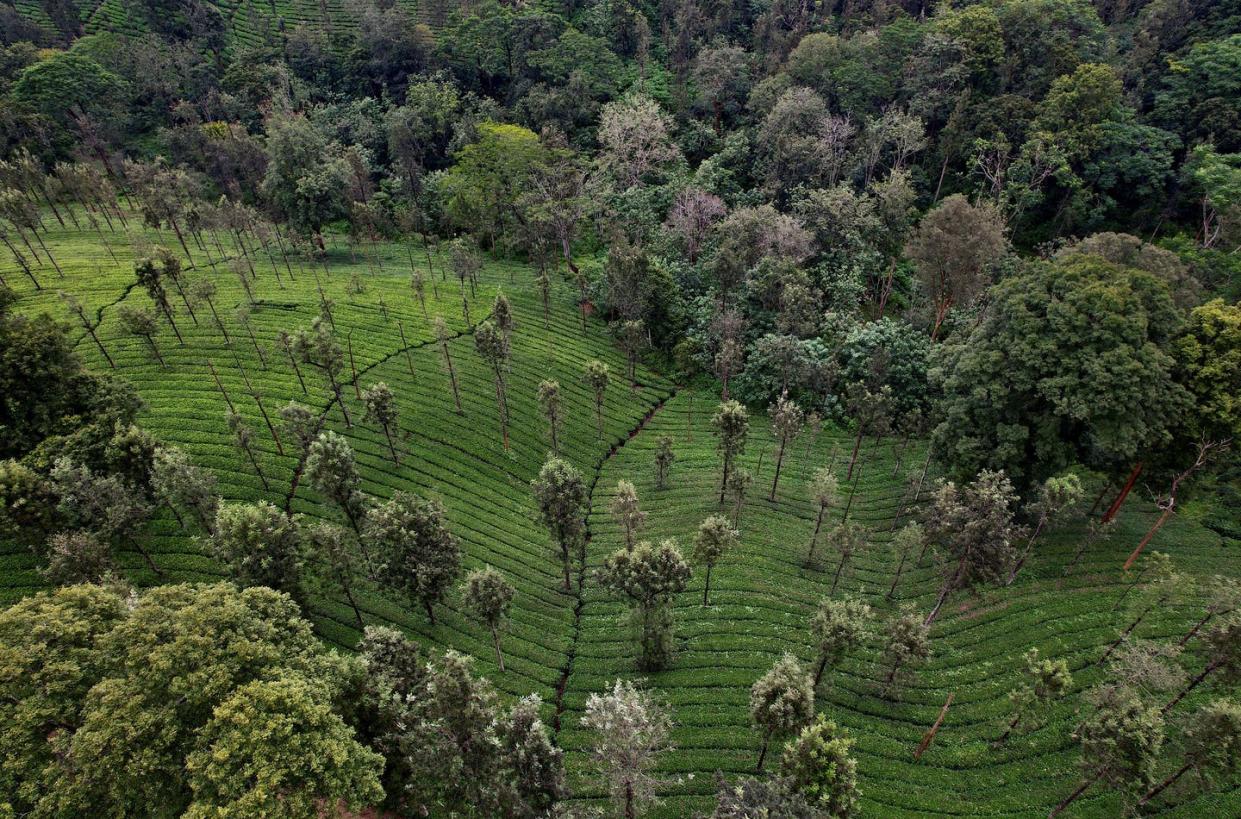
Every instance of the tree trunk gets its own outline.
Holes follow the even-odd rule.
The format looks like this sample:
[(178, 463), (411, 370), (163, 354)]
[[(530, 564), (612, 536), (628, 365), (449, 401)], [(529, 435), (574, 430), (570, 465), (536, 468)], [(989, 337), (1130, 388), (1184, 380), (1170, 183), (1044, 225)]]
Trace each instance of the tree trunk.
[(848, 555), (842, 552), (841, 559), (836, 572), (834, 578), (830, 593), (834, 594), (836, 590), (839, 580), (843, 572), (843, 570), (848, 560)]
[(1020, 709), (1017, 714), (1011, 720), (1003, 734), (996, 740), (996, 744), (999, 745), (1005, 743), (1010, 735), (1016, 728), (1020, 721), (1022, 716), (1022, 712)]
[(1163, 706), (1160, 713), (1165, 714), (1169, 711), (1206, 679), (1209, 675), (1220, 667), (1222, 664), (1219, 660), (1214, 660), (1206, 666), (1202, 672), (1195, 677), (1169, 702)]
[(1117, 497), (1109, 507), (1100, 522), (1107, 523), (1111, 521), (1119, 511), (1124, 502), (1135, 484), (1143, 469), (1143, 464), (1140, 460), (1135, 465)]
[(951, 705), (955, 697), (955, 692), (950, 692), (935, 721), (923, 737), (914, 755), (914, 760), (917, 761), (925, 752), (933, 740), (942, 724)]
[(787, 441), (787, 437), (782, 437), (777, 457), (777, 462), (769, 499), (774, 502), (776, 498), (776, 491), (781, 472), (783, 459), (785, 452)]
[(848, 519), (853, 503), (862, 472), (860, 467), (856, 477), (851, 485), (850, 492), (845, 509), (842, 515), (841, 523), (844, 524)]
[(349, 583), (342, 572), (341, 585), (347, 599), (355, 615), (359, 631), (363, 631), (365, 627), (363, 619), (360, 613), (360, 609), (353, 594)]
[(505, 673), (505, 665), (501, 649), (501, 643), (498, 629), (493, 627), (491, 630), (493, 641), (493, 645), (499, 669), (501, 673)]
[(1111, 481), (1105, 481), (1088, 514), (1087, 518), (1093, 518), (1107, 493), (1111, 486)]
[(347, 341), (348, 355), (351, 369), (352, 379), (352, 384), (355, 390), (355, 399), (361, 401), (360, 390), (358, 380), (358, 373), (353, 352), (352, 341), (352, 330), (347, 334)]
[(821, 529), (821, 525), (826, 509), (824, 505), (820, 504), (816, 520), (815, 528), (811, 540), (807, 558), (807, 565), (812, 563), (814, 553), (817, 547), (817, 539)]
[(760, 754), (757, 762), (756, 771), (761, 773), (763, 770), (765, 759), (768, 749), (771, 736), (771, 731), (767, 730), (764, 734), (763, 740), (761, 745)]
[(855, 440), (855, 445), (852, 451), (849, 468), (846, 476), (846, 480), (850, 480), (853, 476), (853, 472), (857, 461), (860, 448), (864, 435), (864, 427), (859, 424), (858, 433)]
[(436, 624), (436, 619), (433, 606), (430, 599), (424, 598), (422, 602), (429, 619), (430, 625), (434, 627)]
[(394, 463), (399, 465), (399, 458), (396, 451), (389, 427), (386, 424), (382, 426)]
[(113, 360), (96, 334), (94, 328), (87, 324), (85, 328), (113, 370), (117, 368)]
[(1005, 583), (1006, 587), (1010, 585), (1014, 582), (1017, 575), (1029, 557), (1033, 544), (1043, 529), (1047, 521), (1047, 515), (1041, 515), (1036, 528), (1029, 538), (1021, 556), (1014, 565)]
[(828, 659), (827, 655), (823, 654), (820, 658), (813, 680), (813, 688), (817, 690), (827, 665)]
[(705, 606), (709, 605), (709, 595), (710, 581), (712, 565), (709, 562), (706, 567), (705, 583), (703, 597), (703, 605)]
[(1163, 526), (1171, 516), (1174, 510), (1173, 502), (1170, 501), (1168, 507), (1164, 509), (1162, 513), (1127, 559), (1122, 568), (1125, 572), (1129, 570), (1139, 557), (1144, 549), (1149, 543), (1153, 537)]
[(892, 599), (901, 576), (908, 556), (908, 548), (902, 554), (891, 585), (886, 597)]
[(1186, 773), (1193, 768), (1193, 763), (1187, 761), (1174, 773), (1150, 790), (1138, 801), (1137, 806), (1142, 807), (1180, 779)]
[(719, 505), (723, 504), (731, 466), (731, 457), (726, 453), (723, 462), (722, 478), (719, 495)]
[(1053, 819), (1061, 813), (1087, 790), (1091, 786), (1100, 778), (1101, 774), (1094, 774), (1086, 780), (1074, 791), (1054, 808), (1048, 815), (1048, 819)]
[(1219, 612), (1209, 612), (1194, 625), (1181, 639), (1177, 645), (1181, 647), (1185, 646), (1188, 642), (1196, 636), (1204, 625), (1217, 615), (1225, 615), (1231, 613), (1234, 609), (1229, 609)]
[(1109, 645), (1108, 649), (1098, 662), (1098, 665), (1102, 665), (1136, 628), (1154, 607), (1153, 605), (1145, 610), (1129, 624), (1129, 625), (1113, 643)]

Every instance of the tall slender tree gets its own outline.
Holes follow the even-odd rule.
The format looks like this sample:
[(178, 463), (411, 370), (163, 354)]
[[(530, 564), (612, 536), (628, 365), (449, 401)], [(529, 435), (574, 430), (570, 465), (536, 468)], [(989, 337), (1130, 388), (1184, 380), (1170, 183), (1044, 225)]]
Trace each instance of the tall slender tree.
[(717, 439), (717, 448), (721, 455), (722, 463), (722, 471), (719, 496), (719, 503), (723, 505), (725, 492), (728, 486), (735, 459), (744, 452), (749, 429), (749, 417), (745, 407), (738, 402), (730, 400), (720, 404), (712, 420), (712, 426)]

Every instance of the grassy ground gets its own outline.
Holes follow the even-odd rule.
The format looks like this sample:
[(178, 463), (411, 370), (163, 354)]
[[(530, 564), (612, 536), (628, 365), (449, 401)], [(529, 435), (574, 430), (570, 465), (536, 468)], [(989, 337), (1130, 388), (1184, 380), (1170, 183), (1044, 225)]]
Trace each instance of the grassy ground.
[[(417, 608), (372, 588), (361, 595), (367, 621), (397, 625), (428, 645), (463, 650), (504, 694), (540, 693), (567, 749), (573, 785), (580, 798), (596, 802), (606, 795), (588, 773), (579, 719), (586, 697), (618, 676), (637, 676), (622, 604), (601, 593), (591, 573), (620, 542), (619, 529), (606, 510), (618, 478), (632, 479), (650, 516), (644, 538), (678, 537), (687, 554), (698, 522), (714, 511), (719, 465), (708, 423), (716, 399), (640, 369), (634, 390), (623, 384), (623, 361), (596, 320), (582, 334), (570, 284), (558, 281), (548, 329), (529, 269), (517, 263), (488, 263), (470, 313), (477, 323), (501, 288), (514, 303), (517, 321), (510, 378), (512, 449), (501, 447), (491, 376), (474, 351), (457, 283), (433, 268), (439, 294), (427, 287), (428, 312), (446, 317), (466, 411), (459, 417), (431, 329), (409, 287), (410, 250), (397, 244), (380, 247), (378, 264), (337, 245), (325, 270), (260, 254), (251, 320), (262, 358), (235, 313), (246, 300), (236, 275), (195, 247), (192, 277), (209, 276), (217, 286), (216, 306), (233, 342), (227, 345), (203, 304), (196, 327), (172, 291), (184, 347), (165, 324), (158, 340), (168, 368), (157, 365), (143, 342), (123, 334), (117, 307), (150, 303), (133, 284), (131, 240), (108, 233), (111, 255), (97, 236), (63, 230), (48, 239), (66, 277), (41, 269), (42, 293), (6, 266), (3, 275), (21, 293), (20, 309), (69, 317), (55, 291), (71, 292), (98, 318), (98, 333), (119, 367), (148, 403), (143, 424), (217, 473), (226, 499), (285, 501), (296, 461), (289, 446), (281, 456), (245, 383), (249, 378), (271, 416), (292, 398), (327, 412), (328, 426), (347, 435), (358, 453), (366, 492), (380, 499), (400, 488), (441, 497), (467, 552), (467, 569), (489, 563), (504, 571), (518, 588), (512, 625), (504, 640), (509, 670), (498, 673), (484, 629), (462, 612), (454, 593), (434, 629)], [(933, 630), (933, 657), (895, 700), (880, 697), (879, 643), (876, 639), (827, 675), (818, 693), (819, 708), (855, 734), (866, 815), (1042, 815), (1076, 784), (1076, 752), (1070, 735), (1084, 706), (1080, 693), (1101, 677), (1095, 662), (1123, 624), (1119, 566), (1154, 512), (1135, 500), (1125, 508), (1115, 537), (1090, 549), (1067, 578), (1062, 571), (1084, 534), (1080, 517), (1043, 537), (1036, 556), (1012, 588), (952, 598)], [(757, 475), (741, 519), (742, 543), (712, 574), (712, 606), (701, 606), (702, 570), (676, 603), (680, 652), (669, 669), (649, 679), (674, 708), (676, 749), (660, 760), (663, 803), (653, 814), (672, 818), (710, 807), (714, 771), (736, 776), (753, 769), (758, 744), (747, 718), (748, 687), (786, 650), (813, 662), (806, 626), (811, 612), (831, 586), (837, 554), (821, 546), (818, 567), (803, 566), (814, 517), (805, 482), (815, 466), (847, 457), (851, 442), (845, 433), (808, 434), (791, 446), (775, 502), (768, 501), (775, 449), (765, 421), (756, 415), (744, 464)], [(929, 560), (909, 567), (892, 600), (886, 598), (896, 560), (888, 546), (906, 471), (922, 466), (925, 445), (912, 443), (898, 468), (893, 442), (866, 443), (853, 514), (874, 532), (839, 590), (868, 600), (882, 620), (906, 602), (925, 610), (933, 601), (939, 576)], [(575, 594), (561, 592), (556, 553), (536, 521), (528, 487), (549, 446), (535, 397), (536, 384), (548, 377), (560, 380), (567, 412), (561, 448), (592, 483), (591, 537)], [(347, 429), (318, 377), (306, 370), (307, 396), (287, 360), (274, 346), (277, 332), (306, 326), (318, 312), (319, 282), (331, 299), (340, 342), (350, 337), (362, 387), (382, 379), (393, 387), (400, 409), (399, 465), (393, 463), (381, 432), (362, 423), (360, 403), (345, 389), (354, 426)], [(1006, 695), (1019, 681), (1022, 654), (1032, 646), (1071, 662), (1075, 691), (1053, 708), (1045, 725), (1016, 737), (1000, 750), (990, 747), (1008, 713)], [(157, 519), (146, 542), (165, 577), (154, 575), (137, 554), (121, 555), (127, 572), (140, 584), (222, 576), (204, 547), (168, 518)], [(1233, 553), (1188, 514), (1169, 523), (1155, 544), (1196, 575), (1238, 570)], [(1157, 807), (1170, 816), (1241, 816), (1241, 793), (1205, 791), (1187, 779)], [(210, 360), (234, 403), (254, 428), (268, 490), (230, 439)], [(324, 640), (347, 647), (358, 638), (350, 610), (329, 590), (312, 597), (311, 616)], [(20, 548), (0, 546), (0, 597), (10, 601), (42, 586), (33, 558)], [(590, 397), (579, 379), (584, 362), (597, 356), (609, 361), (616, 377), (606, 399), (604, 438), (596, 436)], [(1183, 633), (1198, 614), (1192, 599), (1149, 617), (1139, 635), (1167, 639)], [(654, 489), (654, 450), (661, 435), (673, 437), (677, 456), (668, 490)], [(916, 763), (912, 751), (950, 692), (956, 699), (932, 748)], [(1120, 803), (1101, 789), (1078, 801), (1075, 816), (1114, 816)], [(303, 515), (341, 519), (332, 506), (302, 485), (292, 503)], [(94, 368), (108, 365), (82, 332), (78, 350)], [(1176, 709), (1181, 716), (1218, 690), (1208, 685)], [(1201, 648), (1192, 645), (1182, 660), (1190, 671), (1202, 668)], [(366, 290), (351, 295), (345, 290), (355, 274)], [(412, 263), (430, 274), (417, 247)], [(175, 237), (147, 235), (173, 248)], [(1173, 747), (1163, 767), (1180, 763)]]

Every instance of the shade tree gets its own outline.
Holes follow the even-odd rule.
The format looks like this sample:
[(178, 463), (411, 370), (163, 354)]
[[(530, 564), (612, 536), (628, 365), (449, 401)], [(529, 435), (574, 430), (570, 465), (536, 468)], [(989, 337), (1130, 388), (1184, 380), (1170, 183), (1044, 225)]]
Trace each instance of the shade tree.
[(464, 582), (463, 600), (475, 616), (486, 625), (491, 635), (497, 663), (501, 672), (505, 670), (504, 658), (501, 650), (500, 631), (507, 621), (515, 591), (513, 587), (502, 573), (490, 566), (469, 572)]
[(711, 515), (703, 521), (695, 534), (692, 556), (695, 562), (706, 567), (703, 596), (703, 605), (709, 605), (709, 596), (711, 572), (715, 564), (728, 552), (735, 548), (739, 542), (740, 533), (724, 515)]
[(310, 524), (296, 518), (300, 527), (303, 541), (303, 550), (307, 559), (317, 570), (317, 578), (322, 584), (342, 593), (354, 614), (359, 631), (363, 631), (365, 627), (356, 592), (357, 578), (366, 574), (370, 567), (366, 566), (357, 544), (356, 535), (337, 525), (327, 521)]
[(625, 479), (620, 479), (616, 486), (615, 492), (609, 506), (609, 510), (616, 521), (623, 528), (625, 546), (628, 550), (633, 548), (635, 534), (645, 526), (647, 513), (641, 510), (636, 488), (632, 482)]
[(692, 571), (682, 556), (675, 540), (666, 539), (655, 545), (643, 540), (632, 549), (621, 548), (606, 559), (597, 574), (601, 586), (616, 595), (626, 599), (632, 607), (632, 617), (640, 636), (639, 669), (646, 671), (657, 671), (665, 668), (673, 655), (673, 619), (670, 605), (675, 596), (686, 589)]
[(1103, 702), (1098, 710), (1082, 724), (1074, 734), (1081, 746), (1081, 765), (1084, 776), (1082, 783), (1052, 810), (1048, 817), (1055, 817), (1061, 813), (1094, 784), (1101, 781), (1107, 785), (1126, 794), (1134, 792), (1143, 793), (1154, 783), (1156, 768), (1164, 740), (1165, 722), (1158, 709), (1144, 704), (1134, 692), (1126, 690)]
[(771, 669), (754, 683), (750, 692), (749, 709), (751, 722), (761, 735), (761, 743), (756, 769), (762, 771), (771, 740), (798, 732), (814, 719), (814, 689), (813, 682), (792, 654), (785, 653)]
[(821, 601), (810, 623), (810, 631), (817, 653), (817, 663), (812, 685), (817, 689), (825, 670), (830, 666), (834, 666), (850, 651), (860, 646), (869, 634), (872, 611), (868, 604), (852, 598), (838, 600), (827, 597)]
[(886, 697), (911, 671), (912, 666), (925, 661), (930, 655), (929, 627), (915, 609), (905, 607), (895, 616), (889, 620), (884, 637), (885, 642), (880, 665), (888, 669), (882, 688), (882, 696)]
[(330, 430), (320, 432), (308, 448), (304, 464), (305, 476), (315, 490), (338, 506), (356, 533), (360, 533), (366, 505), (365, 498), (360, 490), (361, 481), (353, 449), (345, 438)]
[(1027, 515), (1036, 522), (1021, 554), (1014, 563), (1006, 583), (1012, 583), (1030, 555), (1035, 542), (1050, 521), (1061, 513), (1081, 500), (1083, 493), (1080, 479), (1076, 474), (1068, 473), (1064, 475), (1048, 478), (1039, 489), (1038, 496), (1027, 506)]
[(636, 688), (631, 681), (616, 680), (603, 694), (592, 693), (587, 699), (581, 722), (583, 728), (591, 732), (591, 760), (595, 768), (606, 782), (615, 811), (626, 819), (635, 819), (644, 806), (654, 801), (657, 782), (651, 772), (659, 755), (671, 748), (669, 738), (673, 725), (669, 709), (657, 700), (651, 692)]
[(423, 607), (432, 626), (436, 624), (435, 605), (442, 602), (460, 573), (462, 556), (460, 541), (449, 528), (444, 507), (437, 501), (424, 499), (405, 491), (396, 491), (388, 502), (371, 508), (366, 514), (362, 532), (363, 541), (369, 545), (376, 567), (376, 578), (384, 587), (403, 594), (414, 604)]
[(295, 600), (304, 600), (303, 575), (307, 561), (300, 524), (269, 503), (262, 501), (256, 504), (229, 504), (220, 507), (212, 530), (212, 548), (215, 555), (228, 569), (231, 577), (240, 587), (265, 586), (287, 593)]
[(399, 458), (396, 451), (392, 433), (398, 422), (399, 418), (394, 395), (390, 387), (384, 382), (380, 381), (362, 391), (362, 400), (365, 410), (364, 421), (378, 425), (384, 434), (394, 463), (399, 463)]
[(1041, 659), (1038, 648), (1032, 648), (1023, 655), (1025, 678), (1021, 685), (1009, 692), (1008, 696), (1013, 712), (1013, 716), (996, 742), (1001, 745), (1024, 722), (1029, 722), (1031, 709), (1045, 709), (1055, 700), (1065, 696), (1072, 684), (1072, 676), (1065, 659)]
[(1157, 797), (1192, 770), (1200, 777), (1199, 781), (1209, 783), (1219, 777), (1233, 775), (1241, 764), (1241, 708), (1234, 701), (1219, 699), (1204, 706), (1195, 712), (1189, 725), (1185, 730), (1182, 742), (1184, 749), (1183, 764), (1143, 795), (1136, 804), (1139, 808)]
[(593, 394), (596, 420), (599, 440), (603, 438), (604, 431), (603, 410), (603, 403), (605, 394), (610, 381), (610, 371), (608, 365), (598, 360), (593, 360), (587, 363), (583, 377), (583, 381)]
[(554, 457), (548, 459), (541, 468), (538, 477), (530, 483), (539, 512), (539, 520), (548, 530), (560, 551), (564, 590), (570, 592), (570, 572), (573, 549), (581, 547), (585, 531), (585, 518), (589, 504), (588, 492), (580, 472), (567, 461)]
[(656, 488), (661, 489), (666, 488), (668, 475), (676, 457), (673, 447), (673, 439), (669, 436), (663, 435), (658, 440), (654, 460), (656, 468)]
[(778, 441), (776, 463), (769, 500), (774, 501), (787, 446), (799, 436), (805, 426), (805, 412), (784, 393), (777, 400), (769, 409), (769, 416), (771, 420), (773, 433)]
[(816, 520), (807, 554), (806, 565), (813, 565), (814, 558), (819, 536), (825, 516), (838, 499), (838, 481), (833, 470), (829, 467), (820, 467), (814, 474), (809, 487), (809, 493), (816, 510)]
[(958, 589), (985, 583), (1001, 583), (1007, 578), (1016, 559), (1016, 542), (1025, 531), (1015, 520), (1017, 497), (1010, 481), (1002, 472), (983, 471), (970, 483), (959, 487), (952, 481), (941, 483), (923, 516), (926, 536), (945, 550), (944, 577), (937, 600), (925, 620), (928, 625), (933, 622), (949, 595)]
[(548, 422), (551, 449), (553, 454), (559, 455), (559, 433), (562, 417), (560, 386), (558, 382), (544, 379), (538, 386), (537, 398), (541, 409)]
[(722, 468), (719, 501), (722, 505), (736, 458), (744, 453), (749, 427), (749, 417), (745, 407), (735, 400), (730, 400), (720, 404), (711, 421), (713, 431), (717, 439), (717, 449), (720, 453)]
[(842, 819), (859, 814), (859, 791), (857, 780), (857, 764), (852, 754), (854, 741), (847, 731), (820, 713), (812, 723), (801, 730), (797, 737), (786, 745), (780, 761), (778, 775), (787, 781), (792, 791), (800, 795), (824, 816)]

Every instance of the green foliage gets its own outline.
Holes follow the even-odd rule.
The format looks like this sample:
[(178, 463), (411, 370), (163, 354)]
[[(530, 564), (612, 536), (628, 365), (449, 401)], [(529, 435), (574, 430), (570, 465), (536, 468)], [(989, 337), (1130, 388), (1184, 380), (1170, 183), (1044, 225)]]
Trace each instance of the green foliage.
[(114, 590), (79, 585), (32, 598), (0, 615), (4, 659), (13, 665), (1, 677), (11, 687), (4, 698), (7, 757), (3, 772), (18, 809), (44, 815), (60, 813), (137, 814), (158, 805), (191, 815), (212, 815), (228, 805), (251, 806), (268, 815), (314, 817), (322, 800), (342, 799), (359, 806), (379, 799), (380, 758), (362, 748), (332, 708), (347, 672), (348, 661), (327, 657), (288, 597), (260, 587), (243, 591), (222, 583), (214, 586), (165, 585), (128, 601)]
[(675, 540), (666, 539), (656, 545), (643, 541), (633, 547), (619, 550), (609, 557), (598, 571), (598, 579), (602, 586), (617, 595), (628, 599), (635, 610), (635, 619), (641, 633), (641, 651), (638, 665), (642, 670), (657, 671), (665, 667), (673, 655), (672, 622), (669, 612), (669, 604), (675, 596), (685, 589), (691, 575), (691, 569), (682, 556)]
[(1170, 440), (1186, 394), (1172, 379), (1173, 360), (1166, 348), (1181, 324), (1165, 284), (1150, 274), (1113, 265), (1095, 257), (1080, 256), (1051, 264), (1033, 263), (992, 289), (992, 302), (982, 323), (967, 337), (944, 348), (937, 373), (945, 396), (941, 406), (945, 418), (935, 430), (936, 447), (954, 475), (966, 477), (984, 468), (1003, 469), (1021, 489), (1080, 462), (1102, 469), (1131, 463), (1139, 455)]
[(388, 502), (372, 508), (367, 514), (363, 528), (363, 539), (369, 546), (377, 566), (376, 576), (385, 587), (403, 594), (412, 602), (424, 606), (431, 624), (435, 624), (434, 604), (441, 603), (460, 572), (461, 562), (461, 543), (448, 528), (445, 509), (439, 502), (426, 500), (407, 492), (397, 491)]
[(769, 742), (774, 738), (797, 732), (810, 723), (814, 716), (814, 693), (812, 681), (792, 655), (786, 653), (767, 673), (755, 682), (751, 689), (749, 710), (751, 721), (762, 736), (762, 746), (757, 768), (761, 771)]
[(358, 744), (353, 732), (331, 708), (320, 682), (298, 678), (254, 681), (242, 686), (217, 707), (198, 735), (198, 747), (186, 757), (185, 764), (193, 801), (184, 815), (188, 817), (212, 817), (233, 813), (295, 818), (320, 816), (324, 802), (340, 803), (356, 809), (376, 803), (384, 795), (379, 778), (383, 758)]
[(821, 714), (785, 747), (778, 774), (788, 780), (793, 791), (801, 795), (827, 817), (848, 817), (858, 813), (858, 788), (856, 778), (856, 762), (851, 755), (854, 742), (847, 732)]
[(233, 580), (241, 587), (264, 586), (285, 592), (295, 599), (303, 599), (302, 580), (305, 558), (301, 532), (298, 524), (270, 503), (262, 502), (252, 505), (225, 505), (219, 509), (213, 527), (212, 545), (217, 556), (228, 569)]

